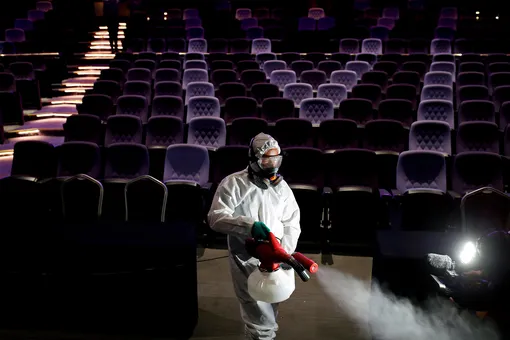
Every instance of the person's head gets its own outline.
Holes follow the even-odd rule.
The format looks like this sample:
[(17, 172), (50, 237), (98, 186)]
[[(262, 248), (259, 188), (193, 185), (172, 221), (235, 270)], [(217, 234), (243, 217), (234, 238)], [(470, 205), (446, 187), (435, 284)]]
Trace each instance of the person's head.
[(278, 171), (282, 162), (281, 150), (276, 140), (272, 136), (262, 133), (260, 133), (251, 140), (249, 150), (249, 167), (254, 176), (274, 181), (278, 178)]

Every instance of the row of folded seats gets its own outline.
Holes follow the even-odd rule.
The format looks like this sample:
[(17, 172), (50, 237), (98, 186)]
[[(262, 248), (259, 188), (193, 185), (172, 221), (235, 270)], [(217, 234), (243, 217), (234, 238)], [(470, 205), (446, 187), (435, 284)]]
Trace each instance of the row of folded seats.
[[(11, 177), (0, 180), (0, 199), (6, 222), (53, 219), (79, 223), (101, 220), (122, 221), (159, 222), (185, 218), (201, 224), (217, 184), (228, 174), (244, 169), (247, 165), (247, 146), (229, 146), (216, 149), (213, 160), (209, 159), (210, 152), (205, 146), (186, 144), (175, 144), (164, 149), (163, 177), (161, 181), (149, 176), (152, 159), (146, 146), (134, 143), (116, 143), (103, 148), (89, 142), (67, 142), (55, 148), (50, 144), (38, 141), (26, 141), (15, 144)], [(370, 241), (376, 228), (388, 228), (392, 221), (398, 220), (401, 228), (415, 230), (425, 229), (446, 230), (451, 224), (453, 211), (462, 195), (477, 188), (487, 186), (503, 190), (503, 169), (501, 156), (488, 152), (464, 152), (454, 156), (451, 173), (447, 171), (445, 155), (434, 151), (406, 151), (398, 154), (394, 189), (380, 186), (378, 174), (381, 169), (381, 159), (376, 152), (364, 149), (345, 149), (326, 154), (317, 148), (297, 147), (285, 147), (281, 172), (293, 190), (301, 210), (301, 224), (303, 232), (301, 247), (330, 239), (331, 243)], [(320, 227), (330, 222), (329, 235)], [(448, 177), (452, 182), (452, 191), (448, 191)]]
[(365, 53), (358, 54), (353, 59), (350, 55), (342, 54), (334, 54), (328, 59), (326, 55), (310, 53), (306, 55), (304, 60), (301, 60), (299, 54), (290, 53), (278, 55), (270, 52), (253, 55), (249, 54), (211, 54), (206, 57), (203, 53), (190, 52), (184, 55), (183, 59), (177, 54), (166, 53), (159, 58), (155, 53), (142, 53), (138, 55), (125, 54), (119, 55), (110, 63), (110, 67), (121, 69), (126, 73), (132, 68), (145, 68), (154, 73), (159, 69), (168, 69), (185, 70), (195, 68), (212, 71), (221, 70), (236, 70), (240, 76), (243, 71), (263, 69), (268, 79), (272, 71), (279, 70), (292, 70), (299, 79), (302, 72), (315, 70), (326, 72), (326, 80), (331, 77), (332, 71), (345, 70), (355, 71), (359, 78), (365, 73), (371, 71), (381, 71), (387, 73), (390, 79), (397, 71), (408, 71), (418, 73), (423, 82), (426, 72), (447, 72), (452, 74), (454, 83), (459, 73), (473, 72), (491, 75), (495, 73), (510, 72), (510, 63), (507, 57), (498, 61), (487, 61), (485, 64), (481, 61), (458, 62), (452, 54), (441, 54), (433, 56), (432, 61), (428, 55), (416, 55), (405, 59), (399, 55), (383, 56), (379, 58), (375, 54)]
[[(171, 36), (170, 38), (152, 37), (147, 40), (140, 38), (129, 39), (126, 43), (126, 51), (132, 53), (146, 52), (163, 53), (167, 52), (236, 53), (284, 52), (288, 40), (268, 35), (267, 33), (278, 33), (273, 31), (265, 31), (259, 27), (250, 28), (246, 32), (247, 38), (223, 39), (219, 38), (213, 39), (204, 39), (204, 33), (203, 28), (188, 28), (185, 33), (179, 34), (173, 29), (166, 30), (165, 36)], [(387, 41), (372, 37), (372, 38), (359, 39), (349, 38), (341, 39), (337, 42), (325, 41), (326, 47), (318, 46), (317, 50), (329, 50), (330, 53), (337, 52), (350, 54), (369, 53), (378, 55), (387, 54), (443, 54), (460, 53), (455, 51), (465, 45), (471, 44), (464, 40), (459, 40), (454, 43), (447, 39), (415, 40), (408, 42), (402, 39), (391, 39)], [(306, 47), (308, 52), (315, 52), (310, 46), (298, 46), (296, 50), (302, 52)], [(187, 38), (178, 38), (182, 35)], [(337, 48), (329, 48), (333, 45)], [(152, 34), (158, 36), (157, 32)]]
[[(207, 54), (196, 52), (187, 52), (187, 50), (182, 52), (185, 56), (181, 56), (179, 52), (167, 52), (159, 54), (152, 52), (128, 53), (118, 53), (114, 60), (126, 60), (133, 62), (138, 59), (149, 59), (157, 62), (167, 60), (198, 60), (207, 60), (210, 66), (215, 60), (229, 60), (235, 63), (245, 60), (251, 60), (262, 57), (266, 58), (274, 58), (285, 61), (288, 66), (295, 61), (303, 60), (312, 61), (316, 68), (319, 62), (328, 60), (339, 61), (342, 65), (357, 58), (361, 58), (364, 61), (372, 62), (374, 53), (343, 53), (341, 52), (333, 53), (311, 52), (303, 54), (296, 52), (285, 52), (276, 54), (272, 52), (251, 54), (250, 51), (233, 53), (221, 52), (214, 52)], [(485, 55), (469, 53), (456, 56), (449, 53), (442, 53), (431, 56), (427, 53), (409, 54), (392, 53), (390, 54), (376, 55), (378, 61), (395, 62), (399, 68), (403, 63), (412, 61), (417, 62), (424, 62), (427, 66), (432, 62), (446, 61), (458, 64), (470, 62), (482, 63), (488, 65), (495, 63), (506, 63), (510, 62), (510, 56), (506, 54), (494, 53)], [(366, 61), (362, 58), (369, 58)]]
[[(186, 39), (180, 37), (186, 37), (186, 32), (176, 33), (174, 29), (167, 29), (162, 32), (149, 33), (153, 37), (148, 39), (138, 38), (133, 38), (126, 40), (126, 51), (131, 53), (146, 52), (164, 53), (169, 52), (194, 52), (191, 41), (195, 39), (202, 39), (206, 42), (201, 45), (199, 52), (220, 53), (255, 53), (253, 46), (255, 40), (265, 40), (265, 44), (273, 52), (285, 52), (289, 50), (312, 53), (320, 50), (322, 54), (339, 52), (349, 54), (356, 54), (367, 51), (380, 55), (393, 54), (432, 54), (432, 55), (445, 53), (452, 54), (468, 54), (477, 51), (484, 54), (500, 51), (507, 52), (506, 48), (493, 44), (489, 41), (473, 41), (466, 39), (457, 39), (453, 41), (446, 39), (414, 39), (408, 40), (396, 38), (391, 38), (384, 41), (376, 38), (368, 38), (369, 34), (356, 34), (360, 38), (355, 38), (355, 32), (350, 32), (351, 38), (335, 39), (320, 40), (321, 36), (312, 37), (318, 40), (322, 44), (300, 44), (285, 36), (281, 29), (270, 28), (263, 31), (263, 37), (255, 30), (251, 29), (250, 35), (251, 39), (243, 38), (226, 39), (222, 38), (205, 39), (201, 38), (191, 38), (190, 34)], [(298, 35), (294, 39), (304, 38)], [(164, 34), (168, 38), (161, 38)], [(362, 46), (364, 42), (367, 47)]]

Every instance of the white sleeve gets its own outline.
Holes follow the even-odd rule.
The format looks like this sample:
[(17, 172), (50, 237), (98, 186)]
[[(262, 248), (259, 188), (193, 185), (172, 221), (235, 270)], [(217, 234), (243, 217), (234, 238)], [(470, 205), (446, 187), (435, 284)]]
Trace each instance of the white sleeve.
[(226, 179), (219, 185), (214, 196), (210, 210), (208, 214), (208, 221), (211, 228), (215, 231), (227, 234), (231, 234), (245, 238), (251, 237), (251, 229), (255, 221), (253, 218), (244, 216), (234, 216), (235, 208), (241, 203), (239, 190), (232, 179)]
[(284, 207), (282, 222), (284, 229), (284, 235), (281, 242), (282, 246), (286, 252), (290, 254), (294, 253), (297, 246), (299, 237), (301, 232), (300, 223), (300, 210), (293, 193), (291, 189), (287, 188), (289, 193)]

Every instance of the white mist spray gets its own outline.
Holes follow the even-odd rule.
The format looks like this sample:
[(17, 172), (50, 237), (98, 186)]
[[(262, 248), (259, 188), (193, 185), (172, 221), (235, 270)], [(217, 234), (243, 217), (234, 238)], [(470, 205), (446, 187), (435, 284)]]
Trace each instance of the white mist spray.
[(379, 340), (459, 340), (463, 339), (478, 340), (495, 340), (499, 339), (496, 329), (489, 323), (483, 322), (467, 312), (459, 312), (449, 301), (430, 301), (430, 308), (426, 310), (416, 307), (407, 299), (397, 297), (389, 292), (383, 292), (377, 284), (370, 285), (349, 275), (344, 274), (331, 268), (323, 267), (318, 271), (318, 278), (324, 290), (333, 301), (351, 318), (361, 327), (370, 324), (368, 331), (374, 337)]

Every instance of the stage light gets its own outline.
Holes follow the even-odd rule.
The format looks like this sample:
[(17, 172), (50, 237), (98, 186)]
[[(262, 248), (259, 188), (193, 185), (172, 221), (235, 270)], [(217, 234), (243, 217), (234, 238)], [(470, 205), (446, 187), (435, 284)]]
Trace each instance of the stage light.
[(479, 17), (477, 15), (476, 20), (479, 20)]
[(495, 19), (498, 20), (499, 20), (499, 16), (496, 16)]
[(464, 246), (462, 250), (459, 255), (460, 260), (463, 264), (467, 264), (471, 262), (475, 258), (477, 251), (475, 244), (472, 242), (467, 242)]
[(481, 13), (478, 11), (476, 11), (475, 14), (478, 15)]

